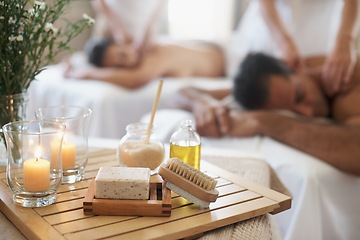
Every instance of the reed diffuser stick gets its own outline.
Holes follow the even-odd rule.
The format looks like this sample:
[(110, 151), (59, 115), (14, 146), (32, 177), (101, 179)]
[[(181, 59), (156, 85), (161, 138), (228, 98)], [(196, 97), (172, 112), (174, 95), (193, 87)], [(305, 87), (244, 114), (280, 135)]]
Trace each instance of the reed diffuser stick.
[(159, 83), (157, 92), (156, 96), (152, 109), (150, 121), (147, 130), (147, 135), (145, 141), (145, 143), (149, 143), (151, 132), (151, 131), (153, 124), (154, 119), (157, 108), (161, 93), (163, 84), (163, 80), (160, 80)]

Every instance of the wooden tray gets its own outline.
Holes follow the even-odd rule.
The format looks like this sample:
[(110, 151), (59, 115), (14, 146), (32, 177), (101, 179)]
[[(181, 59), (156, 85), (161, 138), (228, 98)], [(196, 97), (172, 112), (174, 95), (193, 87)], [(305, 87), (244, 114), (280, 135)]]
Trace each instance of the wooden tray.
[(89, 188), (85, 196), (83, 204), (83, 210), (85, 215), (115, 215), (142, 216), (171, 216), (171, 192), (168, 188), (164, 187), (162, 181), (156, 182), (150, 182), (150, 195), (149, 200), (123, 200), (101, 199), (96, 199), (94, 195), (95, 195), (95, 180), (93, 179), (90, 184)]
[(198, 235), (211, 230), (254, 217), (268, 213), (277, 213), (290, 208), (291, 202), (290, 197), (241, 178), (204, 161), (201, 168), (208, 174), (217, 178), (218, 182), (217, 188), (220, 193), (216, 202), (210, 204), (210, 209), (202, 210), (177, 195), (173, 194), (171, 200), (172, 208), (171, 217), (101, 216), (85, 215), (83, 211), (83, 202), (89, 186), (101, 166), (117, 166), (116, 149), (101, 150), (94, 152), (92, 148), (85, 171), (85, 180), (72, 184), (61, 185), (57, 197), (57, 202), (49, 206), (40, 208), (24, 208), (13, 204), (12, 193), (6, 183), (5, 167), (0, 168), (0, 209), (15, 226), (29, 239), (65, 239), (70, 240), (85, 239), (89, 240), (94, 239), (180, 239)]

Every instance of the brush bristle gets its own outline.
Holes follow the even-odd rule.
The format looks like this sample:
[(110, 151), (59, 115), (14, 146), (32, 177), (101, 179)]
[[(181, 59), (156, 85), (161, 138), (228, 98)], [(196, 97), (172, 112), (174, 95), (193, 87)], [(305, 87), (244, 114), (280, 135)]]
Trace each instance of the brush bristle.
[(202, 172), (189, 165), (185, 163), (179, 159), (175, 158), (171, 158), (166, 164), (166, 168), (170, 170), (184, 178), (190, 181), (200, 187), (206, 190), (211, 190), (215, 188), (217, 183), (217, 180), (216, 180)]

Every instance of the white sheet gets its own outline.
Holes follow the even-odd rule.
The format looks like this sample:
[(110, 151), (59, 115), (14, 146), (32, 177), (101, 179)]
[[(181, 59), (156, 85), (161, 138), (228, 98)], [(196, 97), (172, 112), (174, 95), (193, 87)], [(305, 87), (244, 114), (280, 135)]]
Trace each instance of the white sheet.
[[(275, 171), (284, 184), (293, 195), (293, 204), (290, 210), (274, 215), (280, 229), (283, 239), (295, 240), (312, 239), (316, 240), (325, 239), (345, 239), (349, 240), (360, 239), (360, 177), (347, 174), (314, 157), (266, 137), (261, 137), (257, 136), (250, 138), (236, 138), (214, 139), (202, 138), (202, 143), (204, 147), (217, 147), (232, 149), (240, 153), (259, 155), (263, 157)], [(182, 119), (191, 119), (192, 115), (187, 112), (179, 110), (169, 110), (165, 109), (158, 112), (154, 123), (161, 127), (159, 130), (163, 141), (167, 142), (171, 134)], [(144, 121), (150, 117), (146, 114), (143, 118)], [(171, 122), (167, 121), (171, 118)]]
[[(263, 138), (263, 141), (258, 150), (264, 155), (269, 163), (275, 170), (281, 179), (294, 195), (294, 213), (296, 217), (293, 222), (289, 223), (289, 227), (287, 235), (287, 239), (360, 239), (360, 177), (347, 174), (318, 159), (300, 151), (268, 138)], [(286, 223), (287, 217), (285, 217), (281, 220)]]
[[(28, 119), (34, 119), (34, 111), (39, 107), (55, 105), (77, 105), (91, 108), (93, 111), (89, 129), (89, 137), (120, 138), (125, 134), (125, 128), (127, 124), (137, 122), (146, 113), (151, 111), (157, 90), (159, 81), (155, 80), (143, 87), (136, 90), (130, 90), (111, 84), (95, 80), (85, 80), (67, 79), (63, 77), (64, 66), (62, 64), (51, 66), (37, 77), (38, 80), (33, 82), (29, 89)], [(187, 85), (202, 86), (210, 88), (214, 88), (230, 86), (231, 82), (229, 79), (219, 78), (209, 79), (211, 78), (166, 78), (163, 86), (158, 108), (165, 108), (167, 102), (178, 89)]]

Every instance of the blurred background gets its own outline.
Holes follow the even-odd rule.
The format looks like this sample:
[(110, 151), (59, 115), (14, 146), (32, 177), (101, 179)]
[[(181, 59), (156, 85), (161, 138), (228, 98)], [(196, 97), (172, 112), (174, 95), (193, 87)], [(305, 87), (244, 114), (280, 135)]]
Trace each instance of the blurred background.
[[(221, 43), (226, 43), (230, 38), (233, 32), (236, 28), (249, 1), (247, 0), (167, 0), (162, 17), (159, 32), (164, 35), (174, 39), (195, 39), (213, 41)], [(91, 0), (73, 0), (69, 9), (63, 17), (71, 21), (80, 18), (82, 13), (87, 13), (90, 17), (95, 17)], [(72, 41), (71, 46), (75, 51), (81, 51), (86, 40), (92, 35), (93, 28), (90, 28)], [(56, 63), (70, 54), (65, 52), (56, 58)]]

